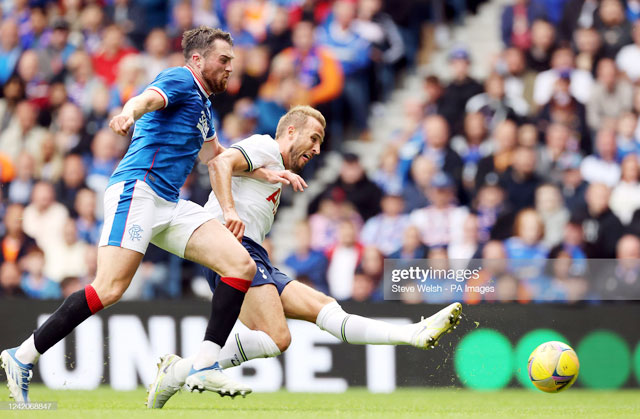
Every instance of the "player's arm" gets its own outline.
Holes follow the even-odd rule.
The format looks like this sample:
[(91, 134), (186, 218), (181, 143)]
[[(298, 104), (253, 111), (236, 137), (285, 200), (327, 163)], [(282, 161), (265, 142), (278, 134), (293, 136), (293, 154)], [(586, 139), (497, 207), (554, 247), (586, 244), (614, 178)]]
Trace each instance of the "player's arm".
[(227, 150), (226, 148), (221, 145), (216, 134), (210, 139), (204, 142), (202, 147), (198, 155), (201, 163), (207, 164), (213, 159), (220, 154)]
[(239, 149), (233, 148), (229, 148), (209, 161), (207, 164), (212, 189), (221, 207), (225, 221), (225, 225), (240, 241), (243, 237), (245, 228), (244, 224), (236, 212), (235, 205), (232, 194), (231, 179), (234, 172), (246, 171), (250, 168), (248, 159)]
[(130, 99), (124, 106), (121, 113), (113, 117), (109, 124), (110, 128), (116, 133), (120, 135), (126, 135), (131, 126), (141, 117), (145, 114), (163, 108), (166, 102), (162, 95), (156, 89), (147, 89), (141, 94)]

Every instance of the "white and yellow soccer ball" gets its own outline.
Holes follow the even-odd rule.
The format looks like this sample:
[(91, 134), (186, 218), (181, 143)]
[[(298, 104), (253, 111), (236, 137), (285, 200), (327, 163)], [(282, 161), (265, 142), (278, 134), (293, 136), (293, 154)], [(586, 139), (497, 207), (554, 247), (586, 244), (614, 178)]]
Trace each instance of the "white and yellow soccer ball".
[(528, 369), (529, 377), (535, 387), (542, 391), (549, 393), (556, 393), (571, 387), (576, 380), (578, 376), (580, 366), (578, 357), (575, 351), (567, 344), (557, 341), (549, 341), (538, 346), (531, 354), (528, 361)]

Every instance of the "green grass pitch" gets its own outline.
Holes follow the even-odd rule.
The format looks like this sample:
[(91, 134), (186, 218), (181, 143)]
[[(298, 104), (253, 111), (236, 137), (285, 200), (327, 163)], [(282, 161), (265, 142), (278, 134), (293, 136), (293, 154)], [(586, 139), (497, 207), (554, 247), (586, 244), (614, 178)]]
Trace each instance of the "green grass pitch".
[[(146, 395), (145, 389), (127, 392), (118, 392), (105, 387), (92, 391), (51, 391), (40, 384), (31, 389), (32, 400), (58, 402), (57, 411), (12, 412), (7, 410), (0, 410), (0, 418), (116, 418), (171, 418), (175, 417), (196, 418), (281, 418), (382, 417), (386, 418), (407, 417), (433, 418), (444, 417), (474, 417), (497, 418), (527, 417), (538, 418), (554, 417), (575, 418), (640, 418), (640, 390), (598, 391), (571, 389), (561, 394), (546, 394), (535, 391), (513, 389), (494, 392), (479, 392), (461, 389), (423, 389), (399, 390), (391, 394), (372, 394), (362, 389), (354, 389), (342, 394), (317, 394), (280, 392), (272, 393), (252, 394), (245, 399), (237, 398), (233, 400), (209, 393), (193, 394), (184, 391), (175, 395), (162, 410), (148, 411), (143, 405)], [(7, 391), (4, 387), (0, 396), (0, 401), (9, 401)]]

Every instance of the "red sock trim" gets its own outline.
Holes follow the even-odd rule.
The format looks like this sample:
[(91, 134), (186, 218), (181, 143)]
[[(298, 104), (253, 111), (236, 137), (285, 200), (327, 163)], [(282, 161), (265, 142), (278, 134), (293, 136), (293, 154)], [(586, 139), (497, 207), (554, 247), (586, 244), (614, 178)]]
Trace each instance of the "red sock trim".
[(221, 281), (230, 286), (244, 293), (246, 293), (247, 292), (251, 285), (251, 281), (245, 280), (240, 278), (230, 277), (221, 277)]
[(104, 308), (95, 290), (91, 285), (87, 285), (84, 290), (85, 290), (85, 295), (87, 302), (89, 308), (92, 314), (94, 314)]

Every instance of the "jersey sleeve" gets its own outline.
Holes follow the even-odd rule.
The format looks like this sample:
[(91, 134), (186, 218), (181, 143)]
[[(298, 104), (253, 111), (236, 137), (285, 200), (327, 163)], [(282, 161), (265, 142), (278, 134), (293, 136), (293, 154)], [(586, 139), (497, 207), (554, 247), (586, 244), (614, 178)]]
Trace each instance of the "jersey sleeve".
[(164, 109), (168, 106), (177, 104), (186, 99), (188, 93), (193, 87), (193, 77), (187, 69), (180, 67), (174, 67), (166, 70), (160, 73), (152, 83), (148, 86), (146, 90), (153, 90), (160, 94), (164, 100)]
[(253, 135), (253, 136), (234, 144), (229, 147), (238, 149), (243, 155), (247, 161), (249, 167), (248, 171), (253, 171), (259, 168), (264, 167), (272, 163), (277, 163), (280, 158), (279, 148), (277, 142), (267, 135)]

